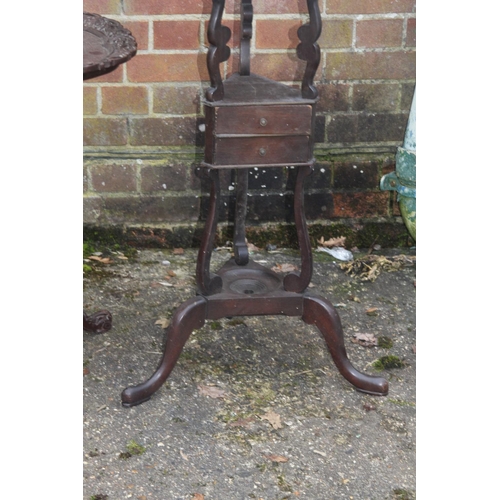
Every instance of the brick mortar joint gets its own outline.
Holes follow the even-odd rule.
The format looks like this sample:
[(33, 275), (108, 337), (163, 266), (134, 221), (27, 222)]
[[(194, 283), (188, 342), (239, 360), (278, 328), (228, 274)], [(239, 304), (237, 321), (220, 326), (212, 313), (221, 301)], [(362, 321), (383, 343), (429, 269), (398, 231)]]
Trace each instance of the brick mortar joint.
[(398, 110), (376, 111), (358, 110), (338, 111), (334, 113), (323, 112), (319, 111), (320, 112), (315, 113), (320, 116), (332, 116), (332, 118), (339, 117), (356, 115), (361, 116), (370, 116), (389, 115), (389, 116), (405, 115), (409, 114), (409, 109), (404, 111)]
[[(315, 81), (315, 84), (328, 85), (372, 85), (389, 84), (393, 85), (397, 84), (401, 84), (416, 83), (416, 78), (396, 79), (379, 79), (371, 79), (353, 79), (349, 80), (343, 79), (323, 79)], [(320, 97), (321, 100), (321, 94)]]
[(86, 198), (111, 199), (120, 199), (125, 197), (136, 200), (156, 198), (157, 199), (163, 199), (167, 198), (171, 199), (178, 198), (184, 198), (188, 196), (198, 199), (200, 199), (205, 196), (209, 196), (209, 193), (205, 194), (195, 190), (169, 191), (167, 190), (163, 193), (157, 192), (147, 193), (143, 193), (136, 191), (125, 191), (117, 192), (97, 191), (89, 188), (84, 195)]
[[(203, 163), (204, 149), (200, 147), (187, 147), (176, 149), (167, 146), (163, 148), (142, 146), (135, 146), (131, 147), (123, 146), (84, 146), (83, 157), (84, 162), (99, 160), (120, 161), (124, 161), (148, 158), (156, 160), (171, 158), (178, 158), (177, 162), (188, 161), (195, 163)], [(395, 154), (397, 147), (401, 146), (400, 141), (387, 141), (377, 144), (370, 142), (365, 143), (359, 142), (352, 146), (332, 146), (331, 143), (316, 143), (314, 149), (314, 154), (317, 160), (321, 162), (321, 157), (328, 155), (338, 155), (355, 154), (359, 155), (368, 154)]]
[[(86, 168), (105, 163), (112, 164), (118, 162), (133, 162), (138, 165), (144, 166), (149, 161), (156, 162), (161, 162), (161, 166), (170, 166), (183, 165), (187, 162), (194, 166), (203, 162), (204, 149), (200, 148), (194, 155), (191, 150), (179, 150), (159, 151), (123, 149), (116, 151), (110, 151), (108, 147), (103, 150), (89, 151), (84, 152), (83, 161)], [(377, 147), (375, 151), (372, 144), (367, 145), (370, 147), (333, 148), (327, 145), (315, 147), (315, 155), (317, 163), (321, 163), (325, 161), (324, 156), (333, 157), (333, 161), (339, 161), (334, 157), (342, 157), (342, 161), (345, 156), (367, 156), (369, 161), (374, 158), (379, 160), (383, 157), (392, 156), (396, 153), (396, 148), (401, 144), (394, 142), (394, 145)], [(265, 165), (260, 168), (267, 168)]]
[(395, 47), (350, 47), (328, 48), (321, 48), (321, 52), (326, 54), (331, 53), (350, 53), (354, 54), (365, 53), (416, 53), (416, 47), (407, 47), (402, 45)]
[[(106, 17), (117, 21), (121, 23), (128, 22), (180, 21), (208, 21), (210, 18), (210, 13), (188, 13), (184, 14), (106, 14)], [(338, 20), (342, 21), (346, 20), (351, 21), (398, 19), (416, 19), (417, 15), (413, 12), (379, 12), (381, 13), (361, 14), (345, 14), (323, 13), (321, 15), (322, 21)], [(301, 12), (287, 13), (259, 13), (255, 11), (253, 17), (254, 21), (263, 20), (278, 20), (309, 19), (308, 13)], [(221, 21), (232, 21), (241, 19), (239, 13), (232, 13), (225, 11)]]
[[(158, 192), (124, 191), (116, 192), (98, 191), (94, 189), (89, 189), (83, 193), (83, 197), (89, 199), (97, 199), (106, 200), (128, 198), (135, 200), (149, 200), (154, 199), (161, 200), (191, 197), (198, 200), (205, 199), (210, 197), (210, 192), (190, 189), (175, 191), (169, 191), (168, 189), (163, 192)], [(303, 193), (308, 196), (321, 195), (346, 195), (359, 193), (372, 194), (378, 194), (382, 196), (387, 196), (390, 194), (377, 188), (336, 188), (332, 187), (329, 189), (320, 189), (306, 188)], [(255, 197), (273, 197), (278, 196), (282, 197), (294, 195), (294, 189), (272, 190), (266, 191), (255, 189), (249, 189), (247, 196), (250, 198)], [(219, 194), (223, 197), (226, 196), (235, 196), (234, 191), (226, 189), (221, 189)]]
[[(103, 120), (121, 118), (127, 118), (127, 122), (130, 126), (134, 120), (156, 119), (183, 118), (196, 118), (201, 119), (205, 117), (203, 113), (180, 114), (155, 112), (145, 113), (136, 113), (132, 114), (126, 113), (104, 113), (100, 110), (94, 114), (88, 114), (84, 115), (84, 120), (89, 119), (94, 119), (98, 118)], [(354, 110), (350, 109), (346, 110), (328, 111), (317, 111), (315, 115), (329, 117), (359, 115), (363, 116), (392, 115), (408, 114), (410, 109), (400, 110), (401, 92), (399, 90), (399, 100), (397, 108), (392, 110)], [(350, 92), (348, 99), (351, 108), (353, 96), (351, 94), (353, 87), (352, 85), (349, 90)], [(127, 135), (131, 133), (127, 126)]]
[(416, 18), (416, 13), (411, 13), (402, 12), (400, 13), (387, 13), (365, 14), (321, 14), (322, 21), (329, 20), (351, 20), (355, 21), (374, 20), (388, 20), (397, 19)]
[[(416, 52), (416, 47), (410, 46), (406, 46), (402, 43), (401, 45), (392, 47), (359, 47), (351, 45), (342, 47), (321, 47), (321, 39), (318, 39), (322, 54), (335, 53), (412, 53)], [(204, 45), (197, 48), (189, 49), (143, 49), (137, 51), (137, 56), (144, 55), (198, 55), (200, 54), (207, 55), (209, 46)], [(288, 48), (258, 48), (256, 47), (252, 55), (261, 54), (294, 54), (296, 51), (296, 47)], [(231, 53), (239, 53), (239, 46), (231, 48)], [(356, 36), (353, 32), (353, 38)]]

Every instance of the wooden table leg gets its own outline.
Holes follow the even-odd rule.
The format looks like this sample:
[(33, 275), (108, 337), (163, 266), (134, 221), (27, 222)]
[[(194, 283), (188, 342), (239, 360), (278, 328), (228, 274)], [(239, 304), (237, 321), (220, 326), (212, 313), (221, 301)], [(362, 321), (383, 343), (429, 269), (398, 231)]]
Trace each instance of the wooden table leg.
[(355, 369), (347, 357), (344, 341), (343, 331), (337, 311), (329, 301), (321, 297), (309, 296), (305, 295), (304, 299), (302, 319), (308, 324), (315, 325), (320, 331), (325, 339), (329, 350), (334, 362), (342, 376), (352, 384), (361, 392), (377, 395), (386, 395), (388, 392), (388, 382), (383, 378), (364, 374)]
[(175, 365), (187, 340), (194, 329), (201, 328), (204, 324), (206, 318), (207, 300), (202, 296), (197, 296), (188, 300), (177, 309), (167, 330), (167, 339), (162, 360), (155, 373), (145, 382), (133, 387), (126, 388), (122, 393), (122, 406), (127, 407), (134, 406), (146, 401), (158, 390), (168, 377)]

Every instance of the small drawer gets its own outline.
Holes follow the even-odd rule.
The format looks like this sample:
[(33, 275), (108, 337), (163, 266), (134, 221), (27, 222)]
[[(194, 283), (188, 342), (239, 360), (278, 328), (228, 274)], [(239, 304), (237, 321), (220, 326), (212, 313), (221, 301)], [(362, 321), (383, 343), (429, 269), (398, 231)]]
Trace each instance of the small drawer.
[(238, 106), (220, 107), (216, 108), (215, 134), (286, 134), (311, 135), (312, 111), (312, 105), (270, 105), (268, 106)]
[(312, 152), (310, 146), (310, 137), (304, 136), (268, 137), (261, 136), (257, 137), (224, 137), (215, 139), (215, 144), (214, 165), (257, 165), (288, 164), (293, 165), (299, 163), (306, 163), (312, 159)]

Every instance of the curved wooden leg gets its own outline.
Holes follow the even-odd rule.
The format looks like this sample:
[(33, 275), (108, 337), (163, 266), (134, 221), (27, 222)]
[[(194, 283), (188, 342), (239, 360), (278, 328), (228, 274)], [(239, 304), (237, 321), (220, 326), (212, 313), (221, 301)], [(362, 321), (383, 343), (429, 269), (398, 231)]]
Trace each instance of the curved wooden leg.
[(355, 369), (347, 357), (344, 341), (343, 331), (338, 313), (330, 302), (322, 297), (308, 296), (304, 296), (303, 311), (302, 319), (308, 324), (316, 325), (324, 337), (334, 362), (338, 369), (345, 379), (355, 386), (358, 391), (375, 395), (386, 395), (388, 392), (388, 382), (383, 378), (364, 374)]
[(299, 293), (303, 292), (309, 284), (312, 276), (312, 252), (311, 247), (304, 210), (304, 180), (313, 171), (310, 165), (300, 166), (295, 184), (294, 201), (294, 215), (301, 257), (301, 268), (300, 273), (293, 272), (286, 275), (283, 282), (284, 289), (288, 291)]
[(219, 171), (216, 169), (212, 169), (207, 173), (204, 168), (202, 175), (207, 175), (211, 178), (211, 182), (210, 204), (201, 244), (198, 254), (196, 273), (196, 279), (199, 291), (204, 295), (212, 295), (220, 292), (222, 288), (222, 280), (219, 276), (215, 275), (210, 272), (210, 264), (217, 226), (219, 205), (220, 189)]
[(167, 338), (163, 357), (161, 362), (155, 373), (145, 382), (136, 386), (126, 388), (122, 393), (122, 406), (127, 407), (134, 406), (146, 401), (158, 390), (168, 377), (175, 365), (181, 353), (183, 347), (194, 329), (201, 328), (205, 322), (206, 316), (207, 302), (205, 298), (201, 296), (197, 296), (188, 300), (177, 309), (167, 330)]
[(236, 211), (235, 215), (234, 236), (234, 251), (235, 261), (238, 265), (243, 266), (247, 265), (249, 260), (249, 254), (245, 236), (245, 222), (247, 207), (248, 175), (248, 169), (244, 168), (238, 168), (236, 173), (237, 177)]

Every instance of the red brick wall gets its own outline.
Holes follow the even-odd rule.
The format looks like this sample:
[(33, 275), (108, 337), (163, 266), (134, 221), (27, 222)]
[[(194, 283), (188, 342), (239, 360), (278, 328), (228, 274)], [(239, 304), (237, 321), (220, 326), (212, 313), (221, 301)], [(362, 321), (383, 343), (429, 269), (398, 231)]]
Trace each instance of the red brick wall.
[[(110, 74), (84, 82), (85, 222), (99, 224), (158, 224), (167, 216), (166, 223), (173, 218), (159, 207), (168, 197), (173, 206), (179, 202), (185, 213), (176, 212), (174, 219), (192, 221), (200, 215), (200, 185), (194, 174), (198, 155), (203, 149), (203, 135), (197, 128), (203, 120), (200, 97), (208, 84), (206, 65), (206, 29), (211, 7), (211, 0), (83, 0), (84, 11), (98, 13), (117, 20), (132, 31), (138, 42), (138, 53), (133, 59)], [(394, 203), (389, 193), (378, 191), (378, 181), (396, 147), (402, 143), (415, 82), (416, 30), (415, 0), (318, 0), (324, 25), (319, 42), (323, 56), (315, 79), (320, 92), (315, 132), (317, 156), (329, 169), (332, 177), (321, 188), (330, 201), (317, 217), (334, 221), (347, 217), (363, 219), (384, 217), (395, 221)], [(296, 56), (297, 28), (307, 20), (306, 0), (254, 0), (254, 34), (252, 42), (252, 72), (290, 84), (299, 85), (304, 65)], [(346, 168), (345, 163), (373, 162), (373, 153), (378, 153), (376, 178), (365, 184), (335, 183), (336, 170)], [(238, 68), (239, 1), (227, 0), (223, 23), (233, 31), (232, 47), (236, 47), (223, 69), (226, 77)], [(127, 200), (131, 201), (127, 217)]]

